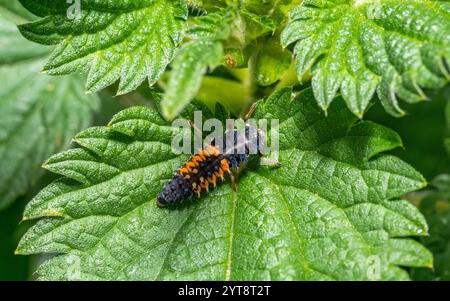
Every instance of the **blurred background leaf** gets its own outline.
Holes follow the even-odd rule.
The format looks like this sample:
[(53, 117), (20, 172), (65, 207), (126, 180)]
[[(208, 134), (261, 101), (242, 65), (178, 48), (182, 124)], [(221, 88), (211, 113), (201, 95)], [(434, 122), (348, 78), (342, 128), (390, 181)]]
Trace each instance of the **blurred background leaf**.
[(379, 123), (396, 130), (403, 139), (404, 149), (395, 150), (393, 153), (412, 165), (419, 171), (429, 180), (442, 173), (450, 173), (450, 158), (447, 153), (444, 143), (444, 139), (449, 136), (448, 130), (446, 126), (446, 120), (450, 114), (448, 107), (446, 117), (446, 108), (450, 99), (450, 84), (444, 88), (436, 91), (431, 91), (427, 92), (431, 100), (411, 105), (404, 105), (407, 115), (401, 118), (392, 117), (385, 113), (379, 101), (369, 110), (365, 118)]
[(273, 84), (280, 80), (289, 68), (291, 64), (291, 53), (288, 51), (282, 48), (279, 42), (280, 37), (276, 35), (266, 39), (261, 45), (258, 52), (255, 64), (255, 79), (258, 84), (262, 86), (268, 86)]
[(14, 251), (21, 236), (29, 227), (30, 223), (20, 223), (22, 213), (25, 206), (36, 192), (56, 178), (39, 167), (48, 156), (58, 151), (69, 148), (71, 139), (76, 132), (88, 126), (105, 123), (117, 112), (130, 105), (125, 99), (113, 98), (107, 91), (97, 95), (87, 96), (83, 94), (83, 80), (77, 76), (61, 77), (51, 77), (40, 73), (45, 57), (49, 54), (50, 48), (27, 41), (18, 31), (15, 25), (36, 18), (22, 7), (18, 1), (0, 0), (0, 80), (3, 88), (0, 94), (0, 154), (2, 158), (0, 162), (0, 211), (0, 280), (18, 280), (33, 279), (33, 272), (41, 256), (26, 257), (14, 255)]
[(38, 19), (34, 15), (27, 10), (16, 0), (0, 0), (0, 8), (4, 11), (8, 11), (16, 16), (16, 18), (21, 18), (22, 20), (20, 21), (27, 20), (33, 20)]
[(0, 155), (2, 159), (0, 163), (0, 209), (6, 208), (18, 197), (25, 194), (29, 189), (39, 178), (44, 171), (39, 167), (48, 156), (69, 146), (72, 136), (77, 132), (91, 124), (92, 112), (98, 109), (99, 100), (96, 95), (83, 95), (83, 80), (77, 76), (57, 77), (52, 77), (40, 74), (44, 60), (48, 53), (48, 47), (40, 46), (28, 41), (22, 37), (13, 21), (20, 22), (20, 17), (3, 8), (0, 12), (0, 39), (2, 47), (0, 49), (0, 80), (2, 84), (0, 95)]
[(0, 280), (20, 280), (29, 279), (31, 273), (30, 264), (32, 261), (32, 257), (16, 256), (13, 254), (17, 243), (24, 232), (24, 226), (19, 224), (26, 202), (22, 197), (6, 210), (0, 211)]
[(429, 237), (421, 239), (423, 244), (433, 253), (434, 259), (434, 269), (419, 268), (413, 269), (411, 274), (413, 279), (418, 280), (450, 280), (450, 174), (437, 176), (432, 182), (434, 190), (427, 193), (420, 203), (419, 208), (424, 215), (429, 226)]
[[(447, 101), (447, 105), (445, 114), (446, 116), (447, 130), (447, 134), (446, 138), (444, 142), (447, 152), (450, 158), (450, 101)], [(450, 96), (448, 96), (449, 97), (450, 99)]]

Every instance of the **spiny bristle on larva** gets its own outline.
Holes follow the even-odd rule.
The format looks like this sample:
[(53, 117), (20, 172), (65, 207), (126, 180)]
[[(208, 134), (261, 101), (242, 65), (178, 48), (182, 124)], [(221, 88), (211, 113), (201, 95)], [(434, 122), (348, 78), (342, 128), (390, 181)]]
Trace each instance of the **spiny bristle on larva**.
[(199, 154), (195, 155), (187, 162), (184, 165), (179, 171), (180, 175), (183, 176), (186, 181), (189, 181), (193, 192), (200, 196), (202, 190), (209, 191), (211, 185), (215, 188), (217, 185), (217, 179), (221, 179), (224, 180), (224, 174), (230, 170), (230, 166), (227, 158), (222, 155), (217, 147), (211, 145), (206, 147)]
[(179, 203), (189, 198), (195, 193), (199, 198), (202, 190), (209, 191), (210, 185), (216, 187), (218, 179), (224, 180), (225, 173), (230, 173), (232, 169), (239, 168), (240, 165), (247, 160), (248, 155), (222, 154), (218, 148), (211, 144), (203, 149), (200, 153), (193, 156), (183, 165), (169, 182), (157, 198), (157, 205), (162, 206)]
[(195, 174), (197, 174), (200, 166), (203, 162), (205, 165), (210, 161), (215, 161), (213, 160), (220, 156), (220, 152), (218, 148), (210, 145), (209, 145), (198, 154), (191, 157), (190, 160), (185, 163), (183, 167), (179, 169), (179, 173), (184, 176), (190, 174), (190, 173)]

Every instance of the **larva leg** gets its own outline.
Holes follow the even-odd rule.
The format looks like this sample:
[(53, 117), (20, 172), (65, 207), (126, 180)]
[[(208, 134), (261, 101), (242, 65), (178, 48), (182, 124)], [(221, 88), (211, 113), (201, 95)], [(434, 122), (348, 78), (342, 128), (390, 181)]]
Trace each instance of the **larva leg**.
[[(190, 120), (189, 121), (189, 125), (193, 128), (195, 136), (201, 139), (202, 141), (203, 139), (202, 131)], [(202, 150), (197, 148), (196, 151), (199, 152)]]
[(228, 170), (228, 174), (229, 174), (231, 180), (231, 184), (233, 191), (237, 192), (237, 176), (230, 170)]
[(264, 165), (269, 166), (273, 168), (280, 168), (282, 166), (281, 163), (276, 160), (263, 156), (261, 156), (261, 165)]
[(251, 117), (255, 111), (257, 107), (257, 103), (255, 103), (257, 102), (253, 103), (247, 111), (244, 117), (245, 122), (246, 121), (251, 118)]
[(202, 137), (202, 132), (190, 119), (189, 121), (189, 125), (194, 129), (195, 133), (198, 137)]

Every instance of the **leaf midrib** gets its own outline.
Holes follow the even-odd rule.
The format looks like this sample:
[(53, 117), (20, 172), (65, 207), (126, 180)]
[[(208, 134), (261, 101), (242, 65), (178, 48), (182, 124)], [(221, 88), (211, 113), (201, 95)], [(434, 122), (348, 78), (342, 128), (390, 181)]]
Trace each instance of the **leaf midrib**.
[(238, 194), (237, 191), (232, 190), (232, 207), (230, 219), (231, 219), (230, 226), (228, 242), (229, 248), (227, 254), (226, 266), (225, 273), (225, 281), (230, 281), (231, 279), (232, 268), (233, 244), (235, 232), (236, 209), (237, 205)]

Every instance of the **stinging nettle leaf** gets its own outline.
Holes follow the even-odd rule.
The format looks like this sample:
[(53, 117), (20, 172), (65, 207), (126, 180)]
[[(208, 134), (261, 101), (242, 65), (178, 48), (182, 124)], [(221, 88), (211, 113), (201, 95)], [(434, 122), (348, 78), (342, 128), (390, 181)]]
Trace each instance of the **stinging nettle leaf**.
[(403, 1), (323, 1), (307, 0), (290, 12), (290, 23), (284, 31), (282, 37), (283, 46), (294, 44), (294, 52), (297, 68), (297, 74), (300, 80), (308, 71), (312, 71), (312, 86), (319, 105), (326, 111), (339, 90), (350, 110), (361, 119), (376, 91), (386, 111), (395, 116), (401, 116), (405, 112), (400, 108), (399, 99), (412, 103), (427, 99), (422, 88), (434, 89), (443, 87), (450, 79), (450, 28), (449, 3), (445, 1), (417, 1), (413, 0)]
[(227, 39), (230, 33), (230, 24), (234, 18), (234, 13), (223, 10), (222, 11), (204, 16), (198, 17), (193, 21), (194, 23), (188, 31), (188, 36), (190, 41), (183, 45), (179, 51), (172, 65), (170, 76), (162, 103), (162, 112), (165, 118), (172, 121), (189, 103), (200, 89), (202, 78), (208, 69), (213, 69), (223, 61), (224, 53), (222, 42)]
[(271, 17), (263, 15), (257, 15), (250, 12), (244, 9), (239, 12), (245, 23), (245, 39), (247, 44), (254, 41), (259, 37), (265, 34), (273, 33), (276, 29), (276, 25), (274, 21)]
[[(425, 184), (423, 177), (409, 165), (397, 158), (383, 153), (401, 145), (401, 140), (393, 131), (370, 122), (360, 122), (346, 109), (342, 99), (337, 99), (330, 107), (327, 119), (316, 104), (310, 88), (293, 97), (292, 89), (287, 88), (274, 93), (268, 100), (260, 102), (254, 118), (280, 119), (280, 169), (257, 165), (246, 169), (241, 175), (236, 193), (227, 182), (200, 199), (193, 199), (173, 208), (161, 209), (156, 206), (155, 197), (187, 157), (171, 153), (171, 139), (179, 133), (155, 111), (137, 106), (119, 113), (108, 126), (88, 129), (74, 139), (81, 147), (50, 158), (45, 167), (64, 176), (41, 191), (26, 207), (23, 219), (40, 219), (23, 237), (17, 249), (17, 254), (60, 253), (40, 266), (38, 273), (41, 280), (115, 279), (126, 280), (240, 280), (343, 279), (354, 280), (377, 279), (408, 279), (408, 274), (401, 266), (432, 266), (432, 254), (410, 237), (427, 235), (427, 224), (417, 209), (406, 201), (397, 199), (407, 192), (422, 188)], [(183, 117), (189, 117), (196, 108), (192, 103)], [(206, 116), (212, 116), (207, 109), (202, 109)], [(71, 270), (76, 263), (76, 273)]]
[(202, 10), (207, 13), (213, 12), (224, 8), (227, 7), (227, 0), (187, 0), (188, 6), (192, 9)]
[(110, 85), (119, 80), (118, 94), (124, 94), (134, 90), (147, 78), (151, 87), (157, 81), (173, 58), (177, 46), (181, 40), (183, 23), (187, 16), (187, 7), (183, 0), (155, 0), (133, 1), (120, 0), (116, 1), (99, 0), (94, 2), (85, 0), (81, 0), (79, 15), (69, 16), (68, 9), (74, 4), (68, 4), (63, 1), (53, 0), (40, 3), (33, 0), (19, 0), (31, 12), (43, 18), (37, 21), (19, 26), (23, 35), (31, 40), (42, 44), (57, 45), (44, 69), (47, 73), (54, 75), (66, 74), (76, 72), (83, 72), (88, 74), (86, 89), (90, 92), (95, 92)]
[(289, 52), (281, 47), (277, 41), (280, 36), (277, 36), (266, 39), (260, 47), (256, 59), (254, 74), (255, 80), (259, 85), (263, 86), (267, 86), (271, 85), (281, 79), (286, 72), (289, 68), (291, 64), (291, 56)]
[(175, 60), (162, 105), (164, 116), (169, 120), (173, 120), (195, 96), (199, 89), (204, 75), (208, 67), (214, 68), (221, 63), (223, 56), (223, 48), (220, 42), (205, 40), (207, 41), (195, 41), (185, 44)]

